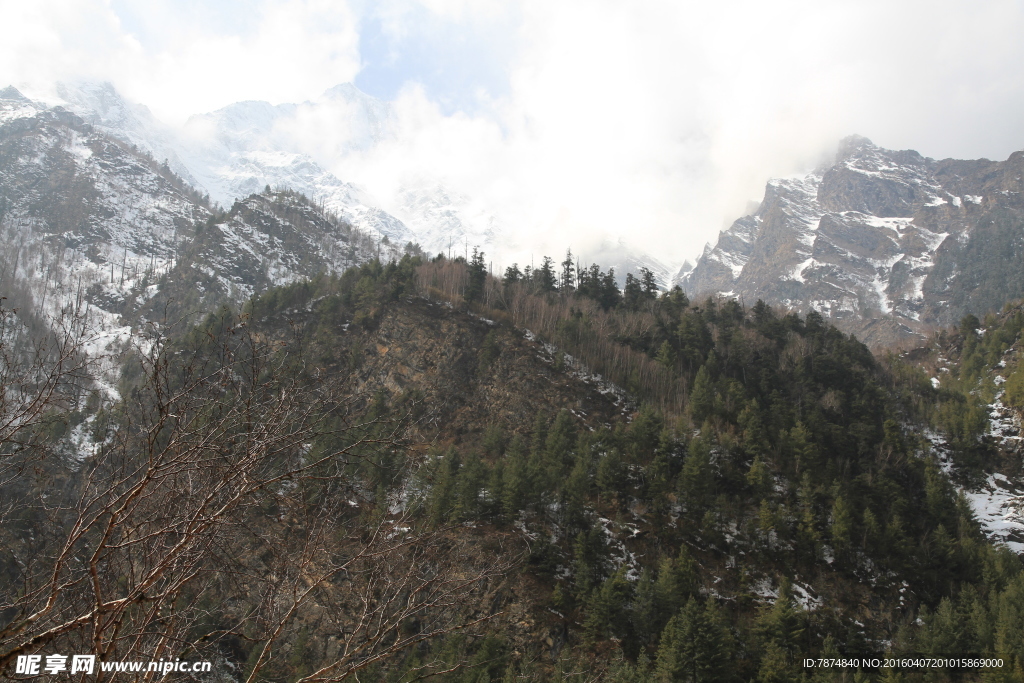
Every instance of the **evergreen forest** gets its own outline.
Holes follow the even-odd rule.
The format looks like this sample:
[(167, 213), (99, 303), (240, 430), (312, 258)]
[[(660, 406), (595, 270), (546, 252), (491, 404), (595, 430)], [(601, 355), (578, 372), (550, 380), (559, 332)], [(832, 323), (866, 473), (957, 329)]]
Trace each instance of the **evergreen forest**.
[[(664, 293), (646, 268), (619, 287), (614, 272), (566, 258), (489, 275), (484, 255), (427, 258), (412, 253), (265, 291), (245, 304), (168, 326), (119, 360), (118, 401), (63, 374), (52, 385), (49, 404), (1, 425), (3, 524), (0, 528), (0, 658), (95, 644), (112, 659), (147, 656), (214, 660), (228, 680), (277, 681), (690, 681), (1024, 681), (1024, 564), (1019, 553), (987, 536), (966, 494), (994, 475), (1020, 480), (1024, 449), (990, 431), (991, 405), (1024, 411), (1024, 363), (1018, 363), (1024, 310), (1022, 303), (937, 333), (922, 347), (877, 354), (812, 311), (804, 315), (724, 298), (691, 301), (679, 288)], [(45, 390), (59, 340), (48, 340), (32, 358), (4, 349), (8, 370), (26, 366), (18, 391)], [(812, 661), (927, 658), (999, 661), (1001, 666), (807, 666)], [(5, 308), (3, 340), (17, 332), (18, 313)]]

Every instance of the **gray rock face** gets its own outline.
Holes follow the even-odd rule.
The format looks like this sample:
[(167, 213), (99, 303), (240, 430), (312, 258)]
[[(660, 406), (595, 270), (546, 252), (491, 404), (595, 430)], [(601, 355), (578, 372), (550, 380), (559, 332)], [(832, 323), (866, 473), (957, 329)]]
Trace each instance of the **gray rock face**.
[(935, 326), (952, 324), (969, 311), (980, 315), (1024, 294), (1024, 152), (1016, 152), (1005, 162), (928, 159), (913, 151), (892, 151), (879, 148), (862, 136), (845, 139), (833, 164), (801, 178), (769, 180), (764, 199), (754, 214), (742, 217), (721, 234), (715, 247), (709, 245), (691, 272), (677, 276), (677, 281), (691, 297), (719, 293), (804, 311), (814, 309), (830, 317), (835, 324), (877, 347), (922, 335)]
[[(307, 153), (289, 147), (288, 131), (296, 129), (303, 110), (308, 119), (312, 103), (272, 105), (261, 101), (238, 102), (208, 114), (193, 117), (183, 130), (175, 130), (157, 121), (146, 107), (126, 101), (110, 83), (81, 81), (57, 84), (56, 92), (67, 108), (102, 133), (135, 146), (159, 161), (165, 160), (172, 171), (202, 193), (208, 193), (213, 201), (225, 207), (267, 187), (291, 189), (316, 199), (347, 222), (376, 237), (402, 243), (417, 239), (399, 219), (380, 209), (355, 186), (336, 177)], [(342, 146), (346, 150), (363, 150), (380, 141), (394, 123), (389, 106), (348, 86), (337, 86), (323, 95), (324, 105), (351, 114), (344, 120), (350, 134)]]
[(89, 307), (96, 343), (89, 349), (99, 354), (146, 321), (158, 322), (173, 310), (207, 311), (221, 303), (239, 304), (265, 288), (325, 273), (335, 272), (378, 256), (389, 257), (399, 250), (384, 239), (374, 238), (292, 191), (262, 192), (235, 203), (229, 212), (217, 212), (197, 190), (137, 147), (111, 136), (64, 108), (42, 108), (10, 88), (0, 92), (0, 296), (7, 299), (4, 305), (30, 312), (41, 320), (55, 318), (69, 302)]
[(56, 93), (64, 102), (65, 108), (79, 116), (96, 130), (135, 146), (159, 161), (165, 161), (172, 171), (197, 189), (203, 189), (176, 153), (174, 133), (158, 121), (146, 107), (125, 101), (109, 82), (80, 81), (59, 83), (56, 87)]

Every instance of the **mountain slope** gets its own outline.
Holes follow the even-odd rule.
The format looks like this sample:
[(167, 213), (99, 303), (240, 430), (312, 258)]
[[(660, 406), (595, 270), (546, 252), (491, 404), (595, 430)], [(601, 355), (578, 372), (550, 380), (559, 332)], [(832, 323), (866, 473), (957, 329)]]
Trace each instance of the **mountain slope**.
[[(381, 140), (390, 127), (391, 114), (386, 105), (350, 87), (339, 86), (324, 93), (324, 106), (332, 108), (330, 112), (310, 111), (311, 103), (274, 105), (264, 102), (239, 102), (212, 113), (193, 117), (182, 131), (173, 130), (154, 119), (145, 107), (127, 102), (109, 83), (59, 83), (56, 90), (66, 107), (110, 136), (132, 143), (159, 160), (166, 159), (170, 169), (209, 196), (217, 203), (229, 207), (237, 200), (268, 187), (293, 190), (318, 199), (325, 207), (365, 232), (403, 244), (415, 238), (400, 220), (378, 209), (356, 186), (343, 182), (316, 162), (294, 138), (303, 136), (302, 128), (312, 119), (328, 120), (331, 113), (340, 116), (335, 124), (350, 135), (334, 152), (361, 151)], [(316, 139), (311, 148), (320, 146)]]
[(865, 138), (853, 137), (844, 140), (834, 164), (800, 178), (770, 180), (764, 199), (754, 214), (741, 218), (720, 235), (716, 247), (708, 246), (693, 269), (677, 280), (689, 294), (720, 293), (805, 310), (815, 309), (874, 346), (918, 336), (936, 325), (951, 325), (966, 313), (988, 311), (1024, 294), (1024, 272), (1019, 267), (1024, 250), (1024, 151), (1013, 154), (1006, 162), (945, 160), (935, 161), (913, 152), (880, 149)]
[(926, 432), (926, 437), (969, 500), (983, 527), (991, 537), (1005, 543), (1019, 553), (1024, 552), (1024, 433), (1021, 419), (1024, 414), (1024, 357), (1021, 353), (1024, 328), (1024, 303), (1017, 301), (998, 314), (988, 314), (982, 322), (972, 315), (965, 316), (958, 328), (937, 332), (925, 345), (902, 354), (902, 360), (920, 369), (947, 408), (955, 403), (963, 407), (960, 411), (939, 410), (936, 417), (939, 429)]
[[(196, 222), (204, 222), (211, 214), (198, 193), (168, 169), (121, 141), (102, 134), (76, 116), (60, 108), (44, 109), (36, 107), (28, 115), (9, 117), (0, 124), (0, 239), (3, 243), (4, 287), (24, 286), (41, 310), (49, 295), (52, 305), (84, 291), (97, 302), (118, 300), (141, 283), (140, 277), (165, 272), (173, 265), (179, 245), (185, 240)], [(7, 113), (18, 106), (16, 94), (6, 90), (0, 104)]]
[(62, 108), (44, 108), (10, 88), (0, 93), (0, 293), (8, 303), (42, 317), (57, 318), (68, 301), (87, 306), (96, 342), (92, 351), (99, 354), (125, 339), (145, 321), (159, 321), (169, 314), (208, 309), (221, 303), (238, 304), (268, 287), (341, 270), (375, 258), (393, 258), (398, 246), (365, 234), (297, 193), (287, 191), (248, 196), (225, 213), (210, 206), (205, 196), (137, 147), (105, 133)]
[[(518, 244), (510, 224), (482, 202), (440, 178), (405, 173), (391, 182), (394, 188), (387, 196), (373, 196), (360, 183), (360, 177), (348, 177), (377, 154), (391, 155), (400, 129), (391, 104), (367, 95), (351, 84), (342, 84), (329, 89), (313, 101), (273, 105), (262, 101), (236, 102), (215, 111), (192, 116), (181, 131), (175, 131), (153, 119), (146, 108), (125, 101), (109, 83), (60, 83), (56, 89), (66, 107), (108, 134), (138, 146), (159, 160), (167, 159), (170, 168), (223, 207), (268, 187), (301, 192), (361, 231), (400, 244), (416, 242), (428, 253), (463, 253), (476, 246), (506, 266), (511, 254), (528, 250), (526, 245)], [(619, 244), (590, 245), (602, 251), (590, 257), (603, 265), (615, 267), (620, 279), (642, 265), (657, 273), (661, 284), (667, 286), (672, 272), (657, 258), (629, 248), (619, 240)]]
[(231, 206), (233, 202), (268, 187), (291, 190), (315, 199), (327, 209), (364, 232), (401, 244), (414, 240), (433, 253), (467, 242), (491, 251), (509, 246), (495, 217), (472, 205), (472, 201), (435, 180), (425, 179), (403, 186), (389, 202), (373, 197), (355, 183), (341, 180), (330, 169), (350, 156), (370, 153), (395, 135), (396, 121), (390, 104), (367, 95), (348, 83), (329, 88), (317, 101), (274, 105), (261, 101), (237, 102), (210, 113), (193, 116), (181, 131), (173, 131), (154, 120), (145, 108), (126, 102), (109, 83), (61, 83), (56, 89), (68, 108), (111, 135), (138, 145), (158, 159), (167, 159), (171, 168), (222, 206)]
[(76, 81), (58, 83), (55, 89), (65, 108), (77, 114), (98, 130), (137, 147), (158, 161), (165, 162), (175, 174), (197, 189), (206, 191), (178, 156), (176, 134), (171, 128), (159, 122), (145, 106), (126, 101), (109, 82)]
[[(64, 631), (29, 623), (27, 637), (0, 635), (0, 657), (51, 647), (72, 650), (94, 635), (86, 613), (98, 584), (114, 610), (129, 603), (117, 628), (139, 637), (111, 639), (107, 659), (150, 659), (173, 627), (175, 657), (210, 660), (245, 675), (267, 654), (266, 678), (292, 680), (337, 660), (359, 643), (403, 644), (373, 660), (371, 646), (342, 661), (372, 680), (405, 680), (437, 671), (440, 680), (502, 680), (679, 680), (698, 661), (713, 681), (800, 680), (805, 657), (982, 655), (1003, 658), (1011, 681), (1023, 671), (1024, 569), (1018, 554), (993, 542), (953, 483), (965, 463), (987, 467), (992, 453), (967, 385), (941, 390), (907, 359), (881, 358), (816, 315), (782, 315), (763, 304), (746, 309), (734, 301), (691, 304), (679, 291), (599, 306), (582, 290), (551, 291), (489, 278), (480, 263), (405, 257), (267, 289), (236, 310), (214, 306), (225, 294), (199, 300), (200, 324), (168, 325), (159, 363), (128, 356), (116, 396), (72, 404), (38, 438), (56, 457), (38, 457), (38, 477), (0, 478), (0, 493), (26, 510), (16, 523), (0, 524), (0, 602), (20, 614), (38, 613), (52, 576), (90, 577), (87, 557), (117, 568), (63, 590), (58, 615), (72, 624)], [(253, 196), (195, 228), (160, 290), (189, 287), (191, 273), (217, 266), (216, 287), (243, 286), (262, 254), (322, 233), (316, 208), (288, 192)], [(58, 553), (83, 488), (112, 477), (114, 489), (89, 489), (99, 500), (118, 499), (122, 470), (136, 472), (140, 502), (110, 536), (81, 534), (81, 552)], [(1024, 325), (1023, 314), (1011, 326), (965, 327), (963, 358), (940, 352), (960, 372), (995, 361)], [(581, 364), (601, 359), (649, 402), (638, 409)], [(380, 638), (352, 625), (363, 609), (393, 615)], [(155, 568), (180, 592), (139, 590), (138, 567)], [(143, 557), (129, 541), (138, 528), (160, 540)], [(928, 680), (933, 671), (903, 668), (904, 681)], [(1020, 480), (1020, 463), (1006, 457), (1005, 477)], [(185, 540), (190, 553), (179, 562), (165, 561)], [(68, 518), (42, 513), (67, 500)], [(282, 265), (294, 274), (306, 267), (299, 257)], [(30, 550), (40, 564), (15, 561)]]

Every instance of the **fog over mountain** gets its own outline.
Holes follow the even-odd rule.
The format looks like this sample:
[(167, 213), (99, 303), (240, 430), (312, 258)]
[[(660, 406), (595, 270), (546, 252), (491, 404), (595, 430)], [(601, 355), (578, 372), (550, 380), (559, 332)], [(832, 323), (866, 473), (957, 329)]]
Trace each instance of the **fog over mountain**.
[(1024, 681), (1024, 78), (1024, 6), (1017, 0), (686, 2), (391, 0), (152, 1), (0, 0), (0, 574), (0, 678), (92, 671), (199, 681), (381, 681), (625, 683), (644, 681)]
[[(391, 134), (393, 115), (388, 104), (368, 96), (348, 83), (328, 90), (318, 101), (274, 106), (260, 101), (239, 102), (210, 113), (191, 117), (183, 128), (174, 129), (156, 120), (144, 107), (126, 102), (109, 83), (76, 82), (59, 84), (56, 89), (66, 107), (110, 134), (135, 144), (159, 159), (166, 159), (171, 168), (218, 204), (229, 208), (234, 202), (269, 186), (301, 192), (361, 229), (400, 244), (415, 240), (428, 250), (438, 251), (452, 242), (459, 246), (471, 238), (474, 245), (489, 248), (500, 243), (493, 238), (492, 217), (473, 217), (491, 233), (464, 227), (457, 203), (465, 204), (464, 199), (440, 186), (401, 189), (396, 201), (382, 202), (357, 185), (340, 179), (329, 168), (343, 167), (348, 156), (370, 152)], [(311, 144), (312, 139), (324, 140), (328, 135), (316, 135), (318, 128), (329, 128), (333, 146)], [(401, 219), (381, 208), (392, 203), (416, 229), (414, 233)]]
[[(482, 201), (458, 191), (436, 178), (413, 176), (380, 178), (381, 158), (390, 155), (398, 124), (392, 105), (365, 94), (350, 83), (331, 88), (315, 101), (277, 105), (256, 101), (238, 102), (218, 110), (190, 118), (184, 126), (176, 129), (157, 120), (144, 106), (127, 102), (110, 83), (82, 81), (56, 84), (58, 106), (64, 106), (107, 133), (135, 145), (168, 164), (173, 171), (224, 208), (267, 186), (301, 192), (361, 230), (396, 244), (415, 242), (429, 253), (466, 254), (474, 248), (482, 249), (499, 270), (514, 261), (524, 265), (542, 260), (543, 246), (519, 242), (509, 220), (490, 212)], [(581, 260), (615, 268), (619, 280), (642, 267), (651, 268), (665, 287), (678, 262), (676, 255), (650, 256), (627, 239), (596, 235), (577, 243), (555, 246), (550, 252), (561, 258), (561, 249), (572, 248)]]
[[(0, 80), (39, 100), (56, 82), (111, 82), (127, 101), (146, 104), (157, 119), (179, 129), (191, 118), (255, 100), (291, 109), (294, 125), (273, 134), (290, 139), (286, 152), (308, 156), (341, 181), (359, 186), (382, 209), (412, 227), (415, 210), (404, 213), (403, 204), (428, 204), (432, 213), (445, 213), (438, 191), (452, 200), (470, 238), (498, 228), (520, 249), (508, 259), (523, 262), (532, 253), (587, 252), (619, 239), (676, 267), (760, 198), (765, 179), (808, 172), (834, 153), (837, 141), (852, 133), (864, 134), (887, 149), (914, 149), (931, 158), (1002, 159), (1023, 146), (1018, 123), (1024, 108), (1024, 90), (1016, 66), (1024, 56), (1019, 39), (1024, 20), (1019, 3), (875, 3), (804, 2), (703, 4), (659, 2), (623, 7), (614, 4), (387, 0), (373, 5), (279, 0), (248, 8), (234, 2), (186, 6), (161, 0), (143, 7), (116, 2), (44, 0), (34, 4), (4, 6), (5, 25), (18, 27), (0, 47)], [(368, 129), (330, 125), (345, 99), (324, 94), (344, 82), (390, 106), (392, 124), (372, 155), (359, 145)]]

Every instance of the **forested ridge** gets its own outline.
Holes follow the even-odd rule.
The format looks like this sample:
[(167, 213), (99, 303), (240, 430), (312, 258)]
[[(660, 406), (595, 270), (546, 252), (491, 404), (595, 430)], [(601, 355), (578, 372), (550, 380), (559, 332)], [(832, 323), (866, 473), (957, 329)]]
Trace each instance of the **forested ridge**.
[[(560, 269), (548, 258), (534, 271), (510, 267), (500, 279), (487, 275), (483, 253), (468, 259), (405, 257), (269, 290), (238, 311), (222, 308), (197, 327), (159, 341), (157, 361), (126, 359), (120, 391), (126, 404), (84, 403), (39, 424), (53, 451), (77, 425), (88, 425), (99, 456), (119, 443), (128, 462), (133, 456), (122, 425), (146, 419), (129, 407), (152, 405), (154, 371), (166, 389), (181, 389), (181, 358), (221, 381), (261, 387), (271, 404), (290, 387), (307, 392), (309, 431), (277, 456), (301, 486), (256, 492), (232, 522), (252, 537), (232, 536), (237, 575), (275, 571), (271, 537), (278, 533), (303, 558), (301, 539), (319, 538), (324, 559), (309, 558), (311, 568), (347, 552), (374, 547), (372, 529), (397, 529), (425, 554), (388, 546), (397, 573), (413, 565), (465, 581), (450, 601), (392, 615), (395, 626), (332, 672), (365, 680), (576, 680), (581, 681), (1024, 680), (1024, 574), (1019, 554), (988, 541), (959, 487), (992, 470), (1020, 478), (1020, 454), (986, 435), (987, 407), (998, 396), (1019, 409), (1024, 381), (1014, 353), (1023, 321), (1019, 307), (935, 336), (928, 348), (878, 357), (814, 313), (803, 316), (724, 299), (690, 302), (679, 289), (661, 294), (647, 272), (617, 288), (613, 274), (566, 257)], [(351, 611), (365, 583), (328, 571), (314, 603), (301, 602), (277, 633), (247, 623), (263, 599), (228, 580), (180, 584), (181, 609), (198, 615), (182, 623), (181, 647), (229, 659), (242, 680), (307, 680), (339, 657), (338, 643), (352, 624), (324, 607)], [(888, 655), (1001, 657), (1003, 667), (989, 670), (831, 670), (803, 668), (803, 658)], [(251, 438), (252, 420), (241, 419), (229, 429), (209, 432), (210, 447), (232, 453)], [(5, 602), (10, 606), (23, 575), (12, 549), (3, 557)], [(583, 400), (584, 384), (602, 387), (593, 372), (625, 389), (627, 395)], [(13, 549), (44, 522), (28, 514), (20, 524), (3, 526)], [(530, 371), (542, 379), (488, 406), (503, 384)], [(424, 352), (433, 328), (413, 330), (407, 320), (434, 322), (450, 336)], [(237, 404), (214, 384), (201, 384), (222, 411)], [(249, 385), (235, 377), (256, 358), (264, 359)], [(218, 567), (219, 555), (196, 555), (196, 566)], [(46, 467), (71, 471), (79, 465), (49, 461)], [(990, 371), (1003, 362), (1001, 382)]]

